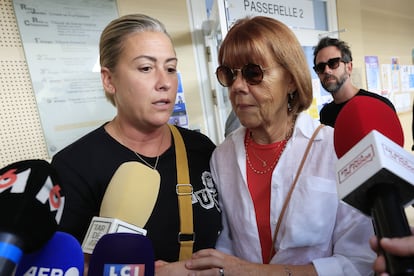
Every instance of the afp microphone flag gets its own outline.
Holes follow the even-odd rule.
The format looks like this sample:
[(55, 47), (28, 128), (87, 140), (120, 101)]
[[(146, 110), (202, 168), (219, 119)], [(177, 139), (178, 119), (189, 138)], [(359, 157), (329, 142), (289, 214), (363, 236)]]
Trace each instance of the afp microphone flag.
[(29, 254), (24, 255), (17, 267), (15, 276), (38, 276), (42, 275), (65, 276), (79, 276), (83, 275), (84, 267), (84, 259), (81, 246), (77, 240), (70, 234), (63, 232), (57, 231), (49, 241), (39, 250)]

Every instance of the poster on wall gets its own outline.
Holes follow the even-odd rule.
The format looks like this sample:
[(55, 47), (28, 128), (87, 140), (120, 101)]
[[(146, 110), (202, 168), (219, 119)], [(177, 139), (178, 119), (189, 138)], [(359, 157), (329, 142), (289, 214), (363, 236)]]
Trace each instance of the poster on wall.
[(381, 74), (382, 92), (385, 93), (390, 93), (391, 89), (391, 65), (389, 64), (381, 64)]
[(400, 74), (401, 90), (404, 91), (414, 91), (414, 66), (412, 65), (401, 65)]
[(399, 75), (400, 71), (400, 66), (398, 57), (392, 57), (391, 60), (391, 86), (392, 92), (396, 92), (400, 91), (400, 85), (399, 81), (400, 79)]
[(380, 70), (380, 69), (378, 57), (379, 56), (365, 56), (365, 63), (366, 75), (367, 87), (368, 91), (374, 92), (380, 94), (381, 94)]
[(181, 76), (180, 72), (177, 73), (178, 81), (178, 86), (176, 100), (174, 109), (172, 115), (169, 120), (169, 123), (175, 125), (183, 127), (188, 128), (188, 119), (184, 94)]
[(105, 97), (100, 78), (99, 55), (98, 47), (100, 34), (105, 26), (112, 20), (118, 17), (117, 5), (115, 0), (72, 0), (68, 1), (60, 0), (12, 0), (19, 30), (37, 104), (40, 118), (46, 141), (48, 151), (50, 158), (58, 151), (75, 140), (109, 120), (115, 115), (115, 108), (109, 103)]

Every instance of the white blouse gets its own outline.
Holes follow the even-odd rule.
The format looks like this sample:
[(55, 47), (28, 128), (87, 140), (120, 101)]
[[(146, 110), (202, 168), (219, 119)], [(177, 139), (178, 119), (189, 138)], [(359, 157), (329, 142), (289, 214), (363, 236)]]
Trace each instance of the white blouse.
[[(371, 219), (363, 215), (357, 210), (340, 201), (336, 190), (335, 167), (337, 160), (333, 144), (333, 128), (325, 125), (316, 137), (294, 190), (286, 211), (274, 246), (278, 253), (271, 259), (271, 264), (287, 264), (296, 265), (313, 263), (319, 275), (373, 275), (372, 265), (376, 255), (369, 247), (369, 238), (374, 235)], [(246, 180), (246, 163), (244, 141), (246, 128), (240, 127), (227, 137), (225, 141), (215, 149), (211, 160), (212, 174), (218, 189), (224, 227), (216, 246), (217, 249), (255, 263), (262, 263), (261, 249), (254, 208)], [(297, 118), (293, 134), (286, 147), (272, 175), (271, 192), (271, 229), (275, 231), (277, 221), (287, 194), (292, 183), (308, 142), (319, 122), (303, 112)]]

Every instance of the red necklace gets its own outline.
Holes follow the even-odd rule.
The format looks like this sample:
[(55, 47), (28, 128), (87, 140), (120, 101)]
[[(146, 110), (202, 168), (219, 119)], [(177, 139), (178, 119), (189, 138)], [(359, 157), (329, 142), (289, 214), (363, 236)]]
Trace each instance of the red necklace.
[[(285, 139), (281, 141), (274, 143), (275, 144), (274, 148), (277, 148), (275, 152), (276, 157), (273, 161), (269, 167), (268, 162), (262, 158), (260, 158), (251, 145), (252, 141), (252, 134), (249, 130), (246, 134), (245, 141), (246, 159), (249, 167), (254, 173), (259, 174), (265, 174), (274, 169), (282, 154), (286, 146), (288, 141), (292, 135), (296, 119), (296, 116), (294, 116), (292, 122), (290, 129), (286, 135)], [(250, 159), (249, 152), (253, 153), (257, 160), (258, 160), (262, 163), (262, 167), (265, 168), (264, 170), (256, 169), (253, 165)]]

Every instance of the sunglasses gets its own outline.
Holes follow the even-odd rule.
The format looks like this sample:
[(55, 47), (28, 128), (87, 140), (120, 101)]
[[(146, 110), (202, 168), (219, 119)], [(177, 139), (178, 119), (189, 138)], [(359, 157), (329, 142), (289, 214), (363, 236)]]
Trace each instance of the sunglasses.
[(347, 62), (343, 61), (341, 57), (339, 57), (330, 59), (326, 62), (322, 62), (317, 64), (313, 67), (314, 71), (318, 74), (320, 74), (324, 73), (327, 64), (330, 69), (335, 69), (339, 67), (340, 62), (342, 62), (346, 63)]
[(252, 85), (256, 85), (260, 83), (263, 79), (265, 69), (262, 69), (260, 65), (250, 63), (245, 65), (240, 69), (232, 69), (228, 67), (223, 65), (219, 66), (216, 70), (216, 75), (219, 82), (222, 86), (226, 87), (230, 87), (234, 82), (237, 77), (237, 72), (240, 71), (242, 76), (248, 84)]

